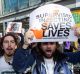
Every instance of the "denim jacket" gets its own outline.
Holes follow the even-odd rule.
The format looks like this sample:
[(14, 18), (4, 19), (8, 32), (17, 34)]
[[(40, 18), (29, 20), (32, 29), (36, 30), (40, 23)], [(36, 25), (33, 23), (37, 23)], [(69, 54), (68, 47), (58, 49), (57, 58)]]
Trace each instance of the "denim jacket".
[[(32, 67), (33, 63), (34, 64), (36, 57), (35, 59), (36, 54), (29, 50), (24, 49), (22, 48), (18, 48), (18, 50), (17, 48), (13, 58), (13, 64), (12, 64), (15, 71), (18, 72), (22, 73), (23, 72), (28, 68)], [(73, 53), (69, 52), (71, 53), (63, 53), (68, 56), (68, 60), (67, 58), (66, 61), (76, 64), (76, 63), (80, 62), (80, 57), (79, 59), (80, 55), (80, 52)], [(74, 60), (75, 60), (75, 61), (74, 62)], [(34, 70), (35, 72), (35, 69)], [(55, 71), (56, 71), (56, 70), (55, 69)]]
[[(53, 68), (54, 74), (72, 74), (71, 69), (69, 67), (69, 63), (68, 65), (67, 59), (68, 59), (66, 55), (58, 51), (53, 55), (53, 59), (55, 63), (56, 62), (54, 66), (54, 70)], [(32, 74), (47, 74), (47, 70), (46, 69), (44, 60), (42, 55), (38, 53), (36, 56), (35, 54), (36, 62), (32, 67), (32, 71), (31, 69)]]
[[(66, 60), (67, 59), (56, 62), (56, 64), (53, 70), (54, 72), (54, 74), (72, 74), (72, 72), (70, 68), (69, 69), (69, 65), (66, 61)], [(39, 63), (35, 64), (35, 65), (32, 70), (32, 74), (47, 74), (45, 64), (44, 62), (40, 62), (40, 65)]]

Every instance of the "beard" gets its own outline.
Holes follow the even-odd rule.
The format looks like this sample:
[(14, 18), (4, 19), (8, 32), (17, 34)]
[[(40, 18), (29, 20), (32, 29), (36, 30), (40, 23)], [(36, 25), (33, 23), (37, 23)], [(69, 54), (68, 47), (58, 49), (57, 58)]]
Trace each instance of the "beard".
[(9, 57), (13, 56), (14, 52), (13, 48), (7, 48), (6, 50), (8, 51), (4, 53)]
[(54, 53), (56, 52), (54, 50), (54, 52), (50, 50), (42, 51), (44, 50), (40, 49), (40, 52), (42, 56), (48, 59), (52, 58)]
[(13, 56), (13, 53), (7, 53), (6, 55), (9, 57)]

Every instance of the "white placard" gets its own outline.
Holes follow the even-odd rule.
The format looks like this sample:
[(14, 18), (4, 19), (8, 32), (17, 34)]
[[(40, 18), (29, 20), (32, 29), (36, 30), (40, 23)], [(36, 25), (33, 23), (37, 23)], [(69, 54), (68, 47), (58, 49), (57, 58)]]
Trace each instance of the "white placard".
[(20, 22), (8, 22), (6, 32), (12, 32), (17, 33), (21, 33), (22, 27), (22, 23)]
[(69, 8), (65, 7), (61, 5), (55, 4), (47, 4), (49, 5), (45, 5), (38, 8), (33, 11), (30, 15), (30, 29), (33, 33), (34, 34), (34, 38), (33, 38), (32, 42), (46, 42), (61, 41), (74, 41), (78, 38), (75, 36), (74, 37), (74, 32), (72, 28), (75, 24), (73, 17)]

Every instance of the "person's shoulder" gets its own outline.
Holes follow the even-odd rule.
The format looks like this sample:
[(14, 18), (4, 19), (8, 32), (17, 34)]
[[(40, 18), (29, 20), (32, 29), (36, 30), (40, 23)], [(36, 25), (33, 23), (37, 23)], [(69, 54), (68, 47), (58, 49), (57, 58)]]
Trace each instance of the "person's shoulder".
[(4, 58), (3, 56), (0, 56), (0, 60)]
[(27, 49), (21, 48), (17, 48), (14, 54), (19, 55), (25, 55), (30, 53), (31, 51), (31, 49)]
[(78, 52), (64, 52), (65, 55), (70, 55), (77, 54), (75, 55), (80, 54), (80, 51), (76, 51)]
[(29, 51), (29, 49), (25, 49), (21, 47), (22, 48), (17, 48), (16, 51), (18, 52), (22, 51), (20, 52)]
[(0, 65), (4, 60), (4, 56), (1, 56), (0, 59)]

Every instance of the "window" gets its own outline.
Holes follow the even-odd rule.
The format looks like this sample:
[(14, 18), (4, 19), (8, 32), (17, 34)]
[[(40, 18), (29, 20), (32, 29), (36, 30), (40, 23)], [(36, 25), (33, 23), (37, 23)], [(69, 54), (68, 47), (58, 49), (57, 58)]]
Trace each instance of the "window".
[(16, 0), (10, 0), (10, 11), (14, 11), (18, 10), (18, 1)]
[(41, 3), (41, 0), (29, 0), (29, 6), (33, 6), (38, 4)]
[(15, 11), (18, 7), (18, 5), (17, 0), (5, 0), (3, 1), (3, 5), (4, 13), (3, 11), (4, 14), (7, 13)]
[(18, 0), (19, 5), (19, 9), (25, 8), (29, 6), (29, 0)]
[(29, 6), (33, 6), (38, 4), (41, 3), (41, 0), (2, 0), (3, 2), (3, 14), (7, 14), (11, 12), (17, 11), (21, 9), (28, 8)]
[(10, 10), (10, 0), (4, 0), (3, 4), (4, 6), (3, 5), (4, 9), (4, 12), (9, 12)]

